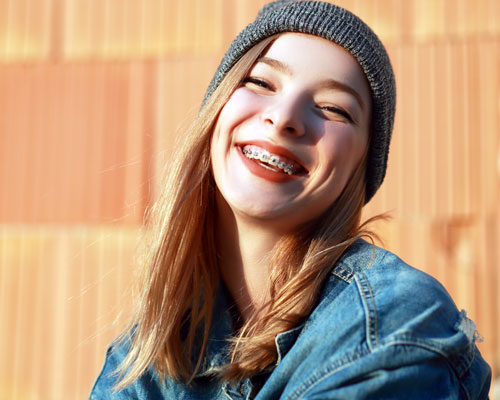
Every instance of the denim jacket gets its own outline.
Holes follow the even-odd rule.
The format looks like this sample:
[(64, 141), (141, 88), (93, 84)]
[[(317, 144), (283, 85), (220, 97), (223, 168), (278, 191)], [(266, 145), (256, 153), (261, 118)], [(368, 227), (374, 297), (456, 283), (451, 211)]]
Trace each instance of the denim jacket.
[(442, 285), (428, 275), (409, 266), (389, 252), (359, 240), (345, 252), (332, 270), (323, 289), (318, 304), (303, 324), (289, 331), (278, 334), (275, 339), (278, 355), (275, 367), (260, 378), (263, 383), (257, 393), (252, 393), (254, 379), (241, 381), (234, 385), (214, 379), (214, 372), (228, 360), (226, 339), (233, 333), (226, 291), (222, 289), (217, 297), (210, 338), (204, 362), (193, 383), (189, 386), (168, 378), (161, 381), (152, 367), (134, 383), (118, 393), (111, 390), (117, 377), (112, 373), (127, 354), (127, 342), (111, 345), (107, 352), (105, 364), (92, 390), (90, 399), (251, 399), (318, 399), (487, 399), (492, 373), (474, 343), (477, 335), (474, 323), (458, 310)]

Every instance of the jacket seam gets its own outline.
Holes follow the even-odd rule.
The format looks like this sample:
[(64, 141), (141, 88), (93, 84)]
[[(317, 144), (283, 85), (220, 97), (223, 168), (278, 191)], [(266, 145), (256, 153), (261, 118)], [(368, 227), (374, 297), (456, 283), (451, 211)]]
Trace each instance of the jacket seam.
[(354, 276), (350, 269), (347, 268), (340, 264), (338, 264), (333, 268), (332, 273), (333, 275), (340, 279), (348, 284), (352, 283)]
[(335, 266), (332, 270), (332, 274), (343, 280), (348, 283), (352, 283), (356, 275), (376, 265), (382, 264), (385, 258), (392, 254), (386, 251), (377, 251), (378, 248), (374, 245), (365, 242), (365, 245), (370, 246), (371, 254), (366, 266), (364, 266), (358, 271), (350, 266), (351, 262), (345, 262), (350, 260), (348, 258), (339, 260)]
[(378, 337), (378, 323), (374, 295), (366, 276), (363, 272), (359, 272), (354, 278), (358, 288), (365, 313), (366, 340), (369, 348), (372, 352), (378, 345), (379, 340)]
[[(367, 355), (372, 353), (372, 350), (364, 349), (361, 351), (351, 353), (328, 365), (321, 371), (316, 372), (310, 377), (298, 388), (286, 398), (291, 400), (299, 398), (311, 390), (325, 379), (354, 363)], [(423, 349), (436, 354), (445, 359), (448, 366), (451, 371), (455, 376), (460, 385), (460, 388), (466, 393), (469, 399), (468, 393), (463, 384), (462, 380), (453, 366), (448, 359), (448, 357), (440, 350), (428, 344), (397, 339), (385, 344), (388, 347), (398, 347), (398, 346), (423, 348)]]
[(356, 362), (371, 352), (368, 348), (361, 348), (363, 349), (350, 353), (349, 353), (339, 359), (334, 361), (330, 364), (325, 367), (322, 371), (318, 371), (314, 373), (309, 377), (293, 392), (286, 398), (293, 399), (297, 398), (307, 392), (311, 389), (318, 383), (332, 374), (337, 372), (343, 369)]

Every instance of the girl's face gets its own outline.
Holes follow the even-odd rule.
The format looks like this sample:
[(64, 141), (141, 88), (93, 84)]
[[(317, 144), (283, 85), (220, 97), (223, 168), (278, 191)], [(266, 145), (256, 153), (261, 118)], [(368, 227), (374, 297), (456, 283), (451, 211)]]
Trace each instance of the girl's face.
[(371, 99), (369, 87), (361, 67), (347, 51), (329, 41), (315, 36), (298, 33), (287, 33), (278, 37), (257, 61), (241, 84), (233, 93), (221, 111), (215, 125), (211, 145), (211, 154), (213, 174), (224, 203), (238, 216), (255, 221), (273, 224), (283, 229), (289, 230), (320, 215), (335, 201), (360, 162), (367, 146), (370, 121)]

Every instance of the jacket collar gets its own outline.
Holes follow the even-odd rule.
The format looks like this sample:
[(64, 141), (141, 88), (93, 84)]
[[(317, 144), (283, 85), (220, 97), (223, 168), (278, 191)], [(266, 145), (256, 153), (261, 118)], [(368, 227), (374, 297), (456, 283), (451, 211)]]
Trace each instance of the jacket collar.
[[(206, 377), (220, 372), (222, 366), (230, 362), (229, 345), (228, 339), (231, 338), (234, 331), (230, 309), (232, 301), (229, 292), (221, 279), (214, 304), (214, 309), (209, 337), (207, 344), (206, 355), (202, 364), (195, 377)], [(364, 253), (366, 258), (366, 252), (370, 247), (374, 251), (376, 247), (359, 238), (358, 240), (347, 249), (333, 268), (320, 297), (318, 304), (324, 301), (328, 296), (331, 290), (332, 285), (337, 285), (340, 280), (348, 284), (352, 282), (354, 274), (359, 271), (358, 265), (366, 265), (366, 263), (359, 263), (357, 259), (358, 255)], [(278, 357), (276, 365), (278, 365), (291, 348), (296, 341), (306, 322), (290, 330), (278, 334), (275, 339)]]

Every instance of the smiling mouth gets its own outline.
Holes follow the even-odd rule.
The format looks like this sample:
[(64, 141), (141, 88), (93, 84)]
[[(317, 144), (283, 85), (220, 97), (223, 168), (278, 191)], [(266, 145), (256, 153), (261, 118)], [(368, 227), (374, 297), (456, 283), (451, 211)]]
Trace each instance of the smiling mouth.
[(244, 145), (241, 150), (245, 157), (252, 160), (265, 169), (278, 173), (282, 173), (290, 175), (296, 175), (304, 172), (306, 170), (301, 165), (283, 156), (279, 156), (257, 146), (251, 145)]

